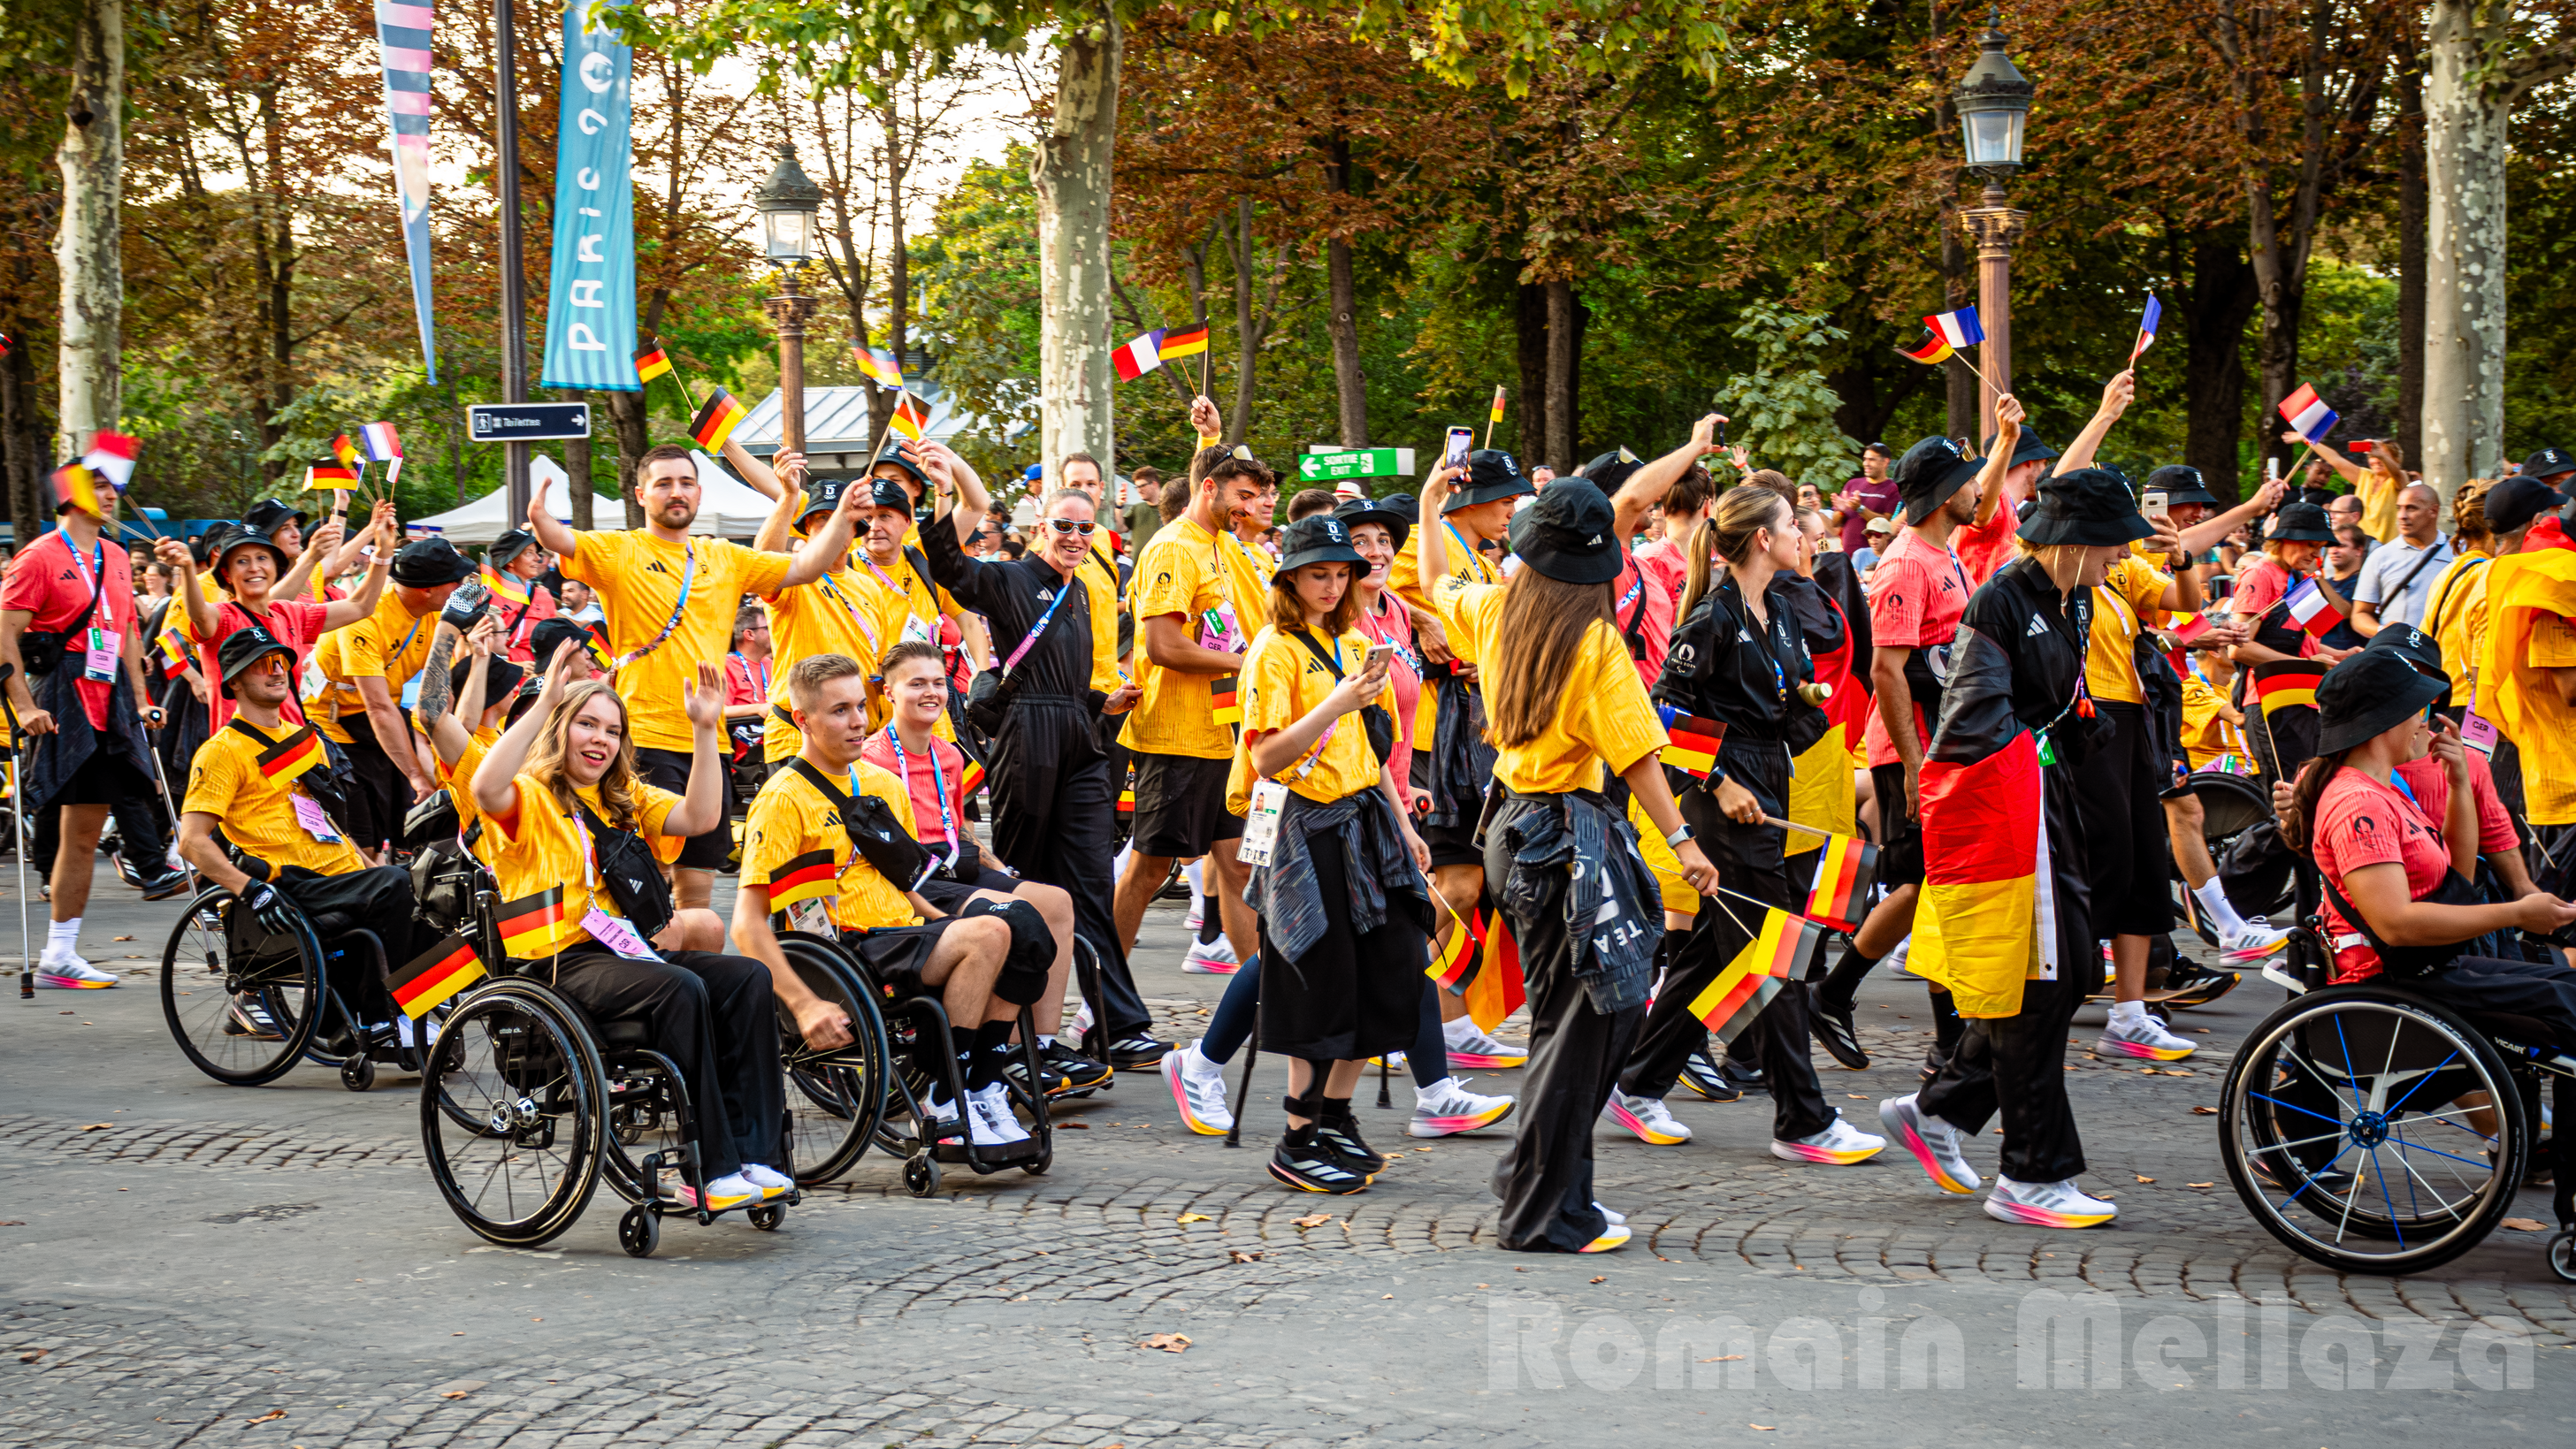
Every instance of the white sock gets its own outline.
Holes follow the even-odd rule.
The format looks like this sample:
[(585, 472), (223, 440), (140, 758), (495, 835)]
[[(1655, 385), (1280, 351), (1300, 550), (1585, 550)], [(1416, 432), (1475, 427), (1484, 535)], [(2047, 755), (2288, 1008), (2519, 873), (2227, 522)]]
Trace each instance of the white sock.
[(1131, 859), (1134, 853), (1132, 843), (1121, 847), (1113, 863), (1112, 882), (1123, 880)]
[(2145, 1025), (2151, 1020), (2142, 1001), (2122, 1001), (2114, 1004), (2111, 1010), (2109, 1024), (2114, 1027), (2133, 1029)]
[(1041, 1033), (1038, 1037), (1038, 1044), (1041, 1051), (1052, 1049), (1055, 1045), (1056, 1039), (1054, 1035)]
[(2217, 924), (2222, 937), (2247, 930), (2247, 925), (2226, 895), (2220, 880), (2214, 876), (2209, 881), (2191, 892), (2209, 919)]
[(43, 954), (49, 956), (77, 955), (77, 939), (83, 918), (75, 917), (68, 920), (50, 922), (46, 945)]
[(1194, 895), (1202, 897), (1207, 895), (1203, 882), (1203, 860), (1192, 860), (1184, 866), (1182, 874)]

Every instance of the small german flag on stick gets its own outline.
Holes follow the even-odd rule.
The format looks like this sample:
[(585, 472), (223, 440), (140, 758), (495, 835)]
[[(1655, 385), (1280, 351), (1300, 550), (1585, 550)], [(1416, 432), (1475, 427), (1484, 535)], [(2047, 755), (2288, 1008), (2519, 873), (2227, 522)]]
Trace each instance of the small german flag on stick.
[(1690, 1009), (1722, 1041), (1729, 1043), (1750, 1026), (1814, 951), (1825, 930), (1819, 924), (1776, 907), (1770, 909), (1760, 932), (1691, 1004)]
[(1674, 714), (1666, 722), (1668, 743), (1661, 753), (1662, 763), (1704, 782), (1712, 771), (1727, 726), (1720, 722), (1690, 715)]
[(513, 958), (533, 959), (550, 955), (559, 947), (562, 937), (568, 934), (562, 887), (556, 887), (502, 903), (497, 918), (505, 952)]
[(1239, 675), (1229, 674), (1213, 679), (1209, 686), (1213, 716), (1218, 723), (1229, 726), (1239, 726), (1243, 716), (1239, 697)]
[(1446, 942), (1439, 947), (1435, 959), (1425, 971), (1441, 988), (1453, 995), (1463, 995), (1469, 967), (1479, 959), (1485, 939), (1485, 931), (1481, 914), (1461, 917), (1451, 910), (1453, 928)]
[(833, 896), (838, 893), (839, 863), (830, 849), (823, 849), (794, 856), (773, 872), (769, 884), (769, 903), (773, 912), (806, 901)]
[[(959, 795), (961, 799), (972, 795), (985, 783), (986, 771), (982, 763), (969, 756), (965, 758), (960, 774)], [(1132, 790), (1122, 795), (1122, 808), (1132, 812)]]
[(1818, 865), (1806, 911), (1807, 917), (1842, 931), (1857, 931), (1866, 910), (1878, 868), (1878, 847), (1850, 836), (1831, 834), (1818, 856)]
[(2302, 660), (2264, 662), (2254, 666), (2252, 676), (2253, 687), (2265, 713), (2292, 707), (2315, 707), (2315, 688), (2328, 669), (2322, 662)]
[(716, 386), (694, 417), (689, 431), (700, 447), (711, 453), (719, 452), (732, 432), (747, 414), (747, 410), (724, 388)]
[(450, 936), (398, 970), (391, 980), (392, 996), (405, 1015), (416, 1020), (488, 974), (470, 939), (462, 934)]
[(635, 355), (634, 360), (640, 386), (647, 386), (655, 379), (672, 373), (673, 367), (661, 345), (656, 344), (648, 348), (639, 350)]

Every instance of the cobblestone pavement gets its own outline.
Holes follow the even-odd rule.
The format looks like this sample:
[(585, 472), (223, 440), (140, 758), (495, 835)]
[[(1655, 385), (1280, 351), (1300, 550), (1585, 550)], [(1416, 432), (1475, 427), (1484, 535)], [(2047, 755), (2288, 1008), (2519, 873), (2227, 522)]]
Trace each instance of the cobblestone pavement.
[[(438, 1201), (420, 1161), (413, 1082), (390, 1074), (362, 1096), (310, 1065), (263, 1089), (227, 1089), (196, 1074), (168, 1041), (152, 972), (174, 907), (142, 904), (103, 874), (84, 944), (126, 987), (6, 1002), (0, 1020), (0, 1444), (426, 1446), (1091, 1444), (1197, 1446), (1729, 1441), (2066, 1443), (2071, 1439), (2335, 1444), (2566, 1438), (2576, 1418), (2576, 1296), (2545, 1269), (2539, 1234), (2507, 1231), (2444, 1270), (2399, 1280), (2337, 1276), (2285, 1252), (2248, 1219), (2219, 1169), (2211, 1117), (2232, 1042), (2280, 998), (2260, 980), (2177, 1021), (2203, 1051), (2153, 1075), (2088, 1056), (2100, 1009), (2080, 1015), (2068, 1074), (2097, 1189), (2117, 1194), (2116, 1228), (2064, 1234), (2007, 1226), (1932, 1188), (1901, 1154), (1849, 1169), (1792, 1166), (1767, 1156), (1768, 1100), (1673, 1103), (1697, 1140), (1653, 1149), (1606, 1125), (1595, 1138), (1602, 1200), (1628, 1213), (1638, 1241), (1606, 1257), (1534, 1257), (1494, 1251), (1488, 1174), (1508, 1131), (1421, 1142), (1403, 1136), (1410, 1080), (1397, 1072), (1385, 1113), (1360, 1093), (1362, 1124), (1395, 1161), (1368, 1194), (1339, 1199), (1284, 1192), (1261, 1171), (1284, 1077), (1262, 1059), (1240, 1151), (1183, 1130), (1157, 1074), (1066, 1106), (1052, 1173), (950, 1174), (938, 1199), (907, 1197), (894, 1163), (876, 1154), (792, 1210), (778, 1233), (673, 1220), (652, 1260), (621, 1254), (607, 1197), (543, 1251), (499, 1250), (466, 1233)], [(1872, 1071), (1824, 1070), (1827, 1095), (1865, 1127), (1880, 1096), (1909, 1089), (1929, 1032), (1919, 985), (1874, 979), (1861, 998)], [(1139, 976), (1167, 1036), (1194, 1037), (1224, 979), (1182, 975), (1179, 910), (1150, 913)], [(1513, 1092), (1521, 1072), (1478, 1073), (1476, 1089)], [(2519, 1213), (2545, 1220), (2546, 1194), (2527, 1192)]]

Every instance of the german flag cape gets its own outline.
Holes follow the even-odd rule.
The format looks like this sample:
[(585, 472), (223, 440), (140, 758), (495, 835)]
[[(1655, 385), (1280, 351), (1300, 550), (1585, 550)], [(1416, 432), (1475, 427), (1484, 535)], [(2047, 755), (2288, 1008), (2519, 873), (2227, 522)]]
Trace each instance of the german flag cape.
[(1954, 652), (1942, 723), (1919, 777), (1925, 876), (1908, 968), (1949, 988), (1962, 1016), (1991, 1019), (2019, 1013), (2024, 980), (2052, 975), (2055, 935), (2044, 829), (2043, 784), (2036, 737), (2012, 714), (2009, 686), (2011, 663), (2000, 647), (1971, 628), (1962, 627)]
[[(2576, 617), (2576, 547), (2557, 518), (2549, 517), (2532, 526), (2521, 552), (2494, 560), (2487, 570), (2488, 625), (2485, 657), (2478, 662), (2476, 709), (2508, 738), (2535, 739), (2564, 728), (2565, 710), (2545, 694), (2554, 688), (2544, 670), (2530, 665), (2532, 635), (2544, 616)], [(2576, 781), (2547, 779), (2547, 772), (2526, 770), (2525, 786), (2530, 819), (2537, 821), (2563, 820), (2576, 802)]]
[(417, 1019), (487, 974), (470, 939), (462, 934), (449, 936), (395, 972), (390, 983), (394, 1000), (407, 1016)]

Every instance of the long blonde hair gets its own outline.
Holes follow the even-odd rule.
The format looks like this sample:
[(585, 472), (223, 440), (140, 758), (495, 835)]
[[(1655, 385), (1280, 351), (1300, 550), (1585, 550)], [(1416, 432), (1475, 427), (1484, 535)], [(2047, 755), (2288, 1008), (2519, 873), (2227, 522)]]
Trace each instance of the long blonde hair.
[(1697, 603), (1714, 587), (1714, 559), (1722, 558), (1730, 565), (1739, 564), (1748, 556), (1754, 532), (1766, 527), (1777, 529), (1776, 520), (1782, 507), (1794, 508), (1780, 493), (1766, 486), (1739, 486), (1723, 494), (1713, 517), (1703, 519), (1693, 530), (1689, 547), (1687, 582), (1679, 607), (1679, 617), (1687, 618)]
[(1553, 579), (1530, 567), (1521, 567), (1507, 582), (1495, 633), (1495, 659), (1483, 660), (1489, 736), (1497, 746), (1518, 747), (1534, 743), (1557, 715), (1560, 696), (1587, 636), (1594, 627), (1612, 627), (1612, 584), (1574, 584)]
[(591, 700), (604, 695), (616, 705), (621, 726), (620, 747), (596, 786), (609, 825), (621, 830), (637, 830), (640, 818), (635, 790), (638, 777), (633, 739), (626, 729), (628, 718), (625, 703), (605, 680), (590, 680), (573, 684), (555, 704), (538, 739), (530, 747), (524, 770), (546, 785), (567, 815), (575, 813), (579, 796), (566, 768), (566, 744), (570, 723)]

